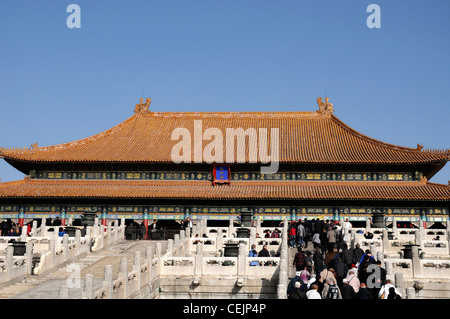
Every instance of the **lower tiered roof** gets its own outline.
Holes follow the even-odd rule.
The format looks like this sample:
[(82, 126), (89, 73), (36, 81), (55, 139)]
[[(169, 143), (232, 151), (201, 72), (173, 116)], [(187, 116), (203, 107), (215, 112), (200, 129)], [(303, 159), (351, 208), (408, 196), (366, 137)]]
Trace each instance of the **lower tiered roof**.
[(195, 199), (210, 200), (219, 199), (242, 200), (358, 200), (389, 200), (412, 201), (450, 201), (450, 187), (425, 181), (388, 182), (382, 181), (358, 182), (352, 181), (235, 181), (228, 185), (219, 185), (213, 186), (211, 182), (205, 181), (135, 181), (113, 180), (51, 180), (31, 179), (27, 177), (23, 180), (3, 183), (0, 184), (0, 197), (4, 199), (31, 198), (52, 198), (57, 199), (68, 198), (91, 199)]

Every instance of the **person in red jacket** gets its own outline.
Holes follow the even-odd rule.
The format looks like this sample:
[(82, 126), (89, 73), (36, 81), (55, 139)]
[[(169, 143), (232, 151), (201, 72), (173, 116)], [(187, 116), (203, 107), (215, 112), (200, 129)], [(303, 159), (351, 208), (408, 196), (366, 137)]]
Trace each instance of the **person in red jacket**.
[(288, 231), (289, 237), (289, 245), (292, 249), (293, 248), (296, 246), (296, 228), (294, 223), (292, 222), (290, 226), (289, 227)]

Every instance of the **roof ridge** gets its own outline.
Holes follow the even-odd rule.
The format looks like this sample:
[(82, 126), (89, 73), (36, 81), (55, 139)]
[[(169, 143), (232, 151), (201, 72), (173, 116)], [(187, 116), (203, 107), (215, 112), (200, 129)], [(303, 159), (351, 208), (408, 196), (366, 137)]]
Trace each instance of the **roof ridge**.
[(272, 118), (297, 118), (300, 116), (303, 118), (329, 118), (330, 114), (319, 113), (316, 111), (226, 111), (210, 112), (212, 111), (186, 112), (179, 111), (163, 112), (148, 111), (144, 113), (137, 113), (141, 116), (150, 117), (196, 117), (203, 118), (210, 117), (233, 118), (237, 117), (246, 118), (248, 117), (253, 118), (257, 117)]

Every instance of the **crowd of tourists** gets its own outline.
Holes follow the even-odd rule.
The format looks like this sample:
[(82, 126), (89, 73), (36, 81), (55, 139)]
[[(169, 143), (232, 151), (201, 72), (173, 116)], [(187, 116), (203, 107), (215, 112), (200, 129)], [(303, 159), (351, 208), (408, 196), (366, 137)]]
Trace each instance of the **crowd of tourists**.
[[(296, 269), (295, 277), (291, 279), (288, 285), (287, 292), (289, 299), (402, 299), (401, 294), (389, 279), (386, 279), (386, 270), (382, 267), (382, 263), (373, 256), (369, 250), (364, 251), (357, 242), (353, 250), (345, 244), (347, 233), (342, 230), (353, 228), (347, 218), (343, 226), (338, 222), (326, 220), (315, 219), (303, 221), (291, 222), (288, 228), (289, 245), (290, 249), (297, 249), (292, 266)], [(312, 251), (307, 249), (312, 246)]]
[(16, 223), (10, 219), (4, 219), (0, 224), (0, 232), (1, 236), (20, 236), (22, 232), (22, 230), (19, 224), (17, 223)]

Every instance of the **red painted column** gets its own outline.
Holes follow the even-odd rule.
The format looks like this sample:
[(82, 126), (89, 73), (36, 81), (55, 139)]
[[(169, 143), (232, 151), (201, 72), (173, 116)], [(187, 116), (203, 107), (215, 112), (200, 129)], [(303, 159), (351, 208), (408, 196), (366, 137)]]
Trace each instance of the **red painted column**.
[(144, 239), (148, 239), (148, 210), (146, 209), (144, 209), (143, 220), (145, 226), (146, 232), (145, 230), (145, 235)]
[[(103, 209), (102, 213), (101, 214), (101, 224), (104, 226), (108, 226), (107, 225), (107, 213), (106, 209)], [(106, 231), (106, 227), (105, 227), (105, 231)]]
[(66, 213), (65, 208), (62, 208), (60, 214), (61, 225), (64, 226), (65, 226), (66, 222)]
[(19, 226), (22, 227), (23, 227), (24, 223), (24, 209), (22, 207), (19, 209), (18, 222)]

